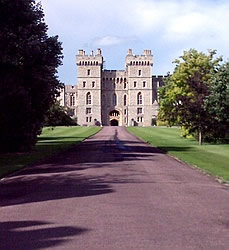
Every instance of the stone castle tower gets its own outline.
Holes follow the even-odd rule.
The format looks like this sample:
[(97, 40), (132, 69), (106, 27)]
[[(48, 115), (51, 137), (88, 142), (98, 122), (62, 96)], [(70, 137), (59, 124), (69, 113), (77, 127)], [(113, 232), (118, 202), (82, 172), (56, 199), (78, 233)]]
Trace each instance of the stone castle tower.
[(94, 56), (93, 50), (90, 55), (85, 54), (85, 51), (79, 50), (76, 58), (76, 62), (78, 70), (78, 79), (77, 86), (66, 86), (61, 96), (62, 104), (71, 108), (73, 117), (77, 117), (77, 123), (80, 125), (92, 126), (90, 125), (102, 125), (107, 126), (111, 125), (124, 126), (151, 126), (152, 122), (152, 118), (157, 116), (158, 110), (158, 103), (157, 90), (163, 83), (163, 76), (152, 76), (153, 56), (150, 50), (145, 50), (143, 55), (133, 55), (132, 50), (129, 48), (125, 61), (125, 70), (105, 70), (103, 67), (103, 58), (101, 50), (99, 48)]

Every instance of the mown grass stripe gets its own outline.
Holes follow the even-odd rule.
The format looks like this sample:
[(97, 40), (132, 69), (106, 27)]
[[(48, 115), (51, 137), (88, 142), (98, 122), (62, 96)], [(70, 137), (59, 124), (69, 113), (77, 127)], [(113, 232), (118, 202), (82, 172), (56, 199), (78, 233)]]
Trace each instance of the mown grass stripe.
[(38, 141), (34, 148), (31, 152), (27, 153), (0, 154), (0, 178), (20, 169), (29, 164), (33, 164), (38, 161), (48, 157), (58, 152), (65, 150), (74, 144), (78, 143), (92, 135), (98, 132), (102, 128), (96, 127), (58, 127), (52, 128), (48, 127), (43, 129), (42, 134), (38, 137)]
[(181, 132), (179, 128), (153, 127), (141, 128), (143, 127), (128, 127), (129, 132), (133, 133), (147, 142), (165, 151), (169, 154), (176, 157), (190, 165), (196, 166), (213, 175), (221, 178), (225, 181), (229, 181), (229, 144), (222, 144), (218, 145), (205, 143), (203, 146), (199, 146), (197, 141), (193, 139), (186, 139), (180, 136)]

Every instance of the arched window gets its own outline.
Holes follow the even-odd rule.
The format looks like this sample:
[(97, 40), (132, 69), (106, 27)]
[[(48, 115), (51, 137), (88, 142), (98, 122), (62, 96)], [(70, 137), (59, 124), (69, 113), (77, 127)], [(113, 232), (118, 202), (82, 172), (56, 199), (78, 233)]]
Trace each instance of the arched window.
[(86, 95), (86, 104), (88, 105), (92, 104), (92, 99), (91, 94), (89, 91)]
[(117, 97), (115, 93), (113, 96), (113, 105), (116, 106), (117, 104)]
[(137, 104), (140, 105), (142, 104), (142, 93), (140, 91), (137, 95)]
[(128, 96), (124, 95), (124, 106), (128, 105), (127, 104), (127, 97)]

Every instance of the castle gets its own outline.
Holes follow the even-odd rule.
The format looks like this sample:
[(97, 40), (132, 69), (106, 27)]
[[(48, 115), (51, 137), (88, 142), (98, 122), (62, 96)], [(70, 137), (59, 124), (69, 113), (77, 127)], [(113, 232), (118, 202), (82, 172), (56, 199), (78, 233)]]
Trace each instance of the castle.
[(103, 126), (152, 126), (152, 118), (156, 118), (158, 113), (158, 88), (163, 85), (163, 76), (152, 76), (153, 56), (150, 50), (144, 50), (143, 55), (134, 55), (129, 48), (125, 61), (125, 70), (108, 70), (104, 69), (104, 62), (101, 49), (97, 49), (96, 55), (93, 50), (89, 56), (83, 50), (79, 50), (76, 56), (76, 63), (78, 70), (78, 78), (77, 85), (65, 85), (65, 87), (61, 92), (60, 99), (61, 105), (70, 108), (71, 116), (77, 119), (77, 123), (82, 126), (102, 125)]

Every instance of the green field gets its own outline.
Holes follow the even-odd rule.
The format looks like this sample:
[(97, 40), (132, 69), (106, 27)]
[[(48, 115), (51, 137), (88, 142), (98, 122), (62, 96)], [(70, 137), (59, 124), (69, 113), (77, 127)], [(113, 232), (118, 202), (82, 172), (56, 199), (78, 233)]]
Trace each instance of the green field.
[(61, 151), (65, 150), (74, 144), (78, 143), (92, 135), (98, 132), (102, 128), (98, 127), (79, 127), (73, 126), (75, 127), (54, 127), (56, 128), (47, 127), (43, 129), (41, 136), (38, 137), (38, 141), (33, 150), (29, 153), (18, 153), (0, 154), (0, 178), (11, 173), (20, 169), (27, 165), (32, 164), (38, 161), (46, 158), (52, 155)]
[(207, 144), (205, 143), (201, 146), (199, 146), (197, 141), (193, 139), (186, 139), (180, 136), (181, 132), (179, 128), (153, 127), (142, 128), (140, 127), (129, 127), (128, 131), (143, 139), (145, 141), (161, 149), (171, 155), (176, 157), (190, 165), (195, 166), (214, 176), (218, 177), (222, 180), (228, 182), (229, 180), (229, 144)]

